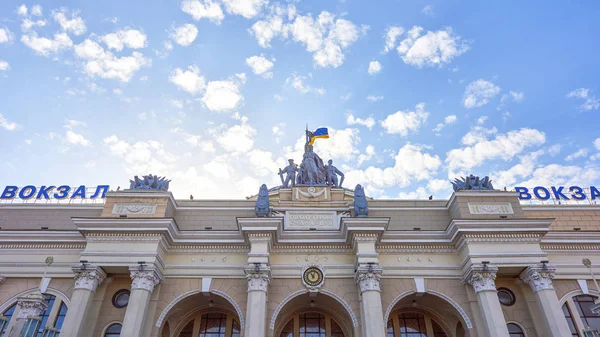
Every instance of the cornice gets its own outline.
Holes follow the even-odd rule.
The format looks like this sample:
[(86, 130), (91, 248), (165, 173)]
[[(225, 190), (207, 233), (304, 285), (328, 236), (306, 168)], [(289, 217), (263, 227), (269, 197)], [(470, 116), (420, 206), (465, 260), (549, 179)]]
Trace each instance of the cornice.
[(445, 244), (421, 245), (399, 244), (381, 244), (377, 245), (376, 249), (378, 253), (457, 253), (457, 249), (453, 245)]
[(323, 253), (352, 253), (353, 251), (352, 246), (348, 244), (325, 244), (321, 245), (311, 244), (279, 244), (272, 247), (272, 253), (316, 253), (314, 252)]
[(86, 243), (78, 244), (72, 244), (64, 243), (66, 244), (56, 243), (57, 244), (49, 243), (17, 243), (15, 244), (0, 244), (0, 249), (4, 250), (13, 249), (33, 249), (37, 250), (44, 249), (77, 250), (84, 250), (86, 246)]

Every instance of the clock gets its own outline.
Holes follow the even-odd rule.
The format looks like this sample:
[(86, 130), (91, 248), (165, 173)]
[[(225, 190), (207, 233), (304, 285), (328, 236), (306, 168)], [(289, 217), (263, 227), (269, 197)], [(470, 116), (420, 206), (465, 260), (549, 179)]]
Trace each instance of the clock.
[(321, 286), (324, 280), (324, 274), (322, 270), (318, 267), (316, 266), (310, 266), (304, 270), (303, 275), (303, 282), (310, 288), (317, 288)]

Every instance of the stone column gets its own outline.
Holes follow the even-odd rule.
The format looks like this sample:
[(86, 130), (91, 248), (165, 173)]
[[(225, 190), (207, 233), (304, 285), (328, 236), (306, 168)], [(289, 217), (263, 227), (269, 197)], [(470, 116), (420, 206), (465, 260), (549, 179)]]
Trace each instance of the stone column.
[(88, 314), (94, 294), (99, 284), (103, 282), (107, 275), (99, 266), (82, 264), (73, 266), (72, 269), (75, 274), (75, 283), (73, 293), (71, 297), (71, 303), (61, 330), (60, 337), (78, 337), (82, 335), (84, 331), (90, 330), (90, 326), (85, 326), (86, 316)]
[(537, 306), (541, 314), (542, 320), (541, 324), (545, 331), (541, 335), (556, 337), (569, 336), (571, 333), (563, 313), (557, 296), (552, 284), (552, 280), (555, 275), (556, 267), (543, 264), (528, 267), (520, 274), (520, 278), (524, 283), (529, 284), (535, 295)]
[(45, 296), (38, 292), (17, 299), (18, 300), (17, 305), (19, 310), (18, 314), (16, 318), (16, 322), (12, 330), (8, 334), (9, 337), (16, 337), (20, 336), (23, 329), (26, 325), (28, 318), (38, 317), (45, 311), (49, 304), (45, 300)]
[(384, 326), (384, 321), (380, 290), (380, 281), (383, 270), (380, 266), (370, 264), (362, 265), (358, 266), (355, 276), (355, 280), (359, 286), (362, 300), (361, 305), (363, 332), (363, 337), (375, 337), (386, 336), (386, 326)]
[(472, 265), (463, 278), (463, 282), (472, 285), (475, 292), (480, 313), (485, 326), (484, 327), (486, 337), (509, 337), (507, 326), (497, 294), (496, 286), (494, 282), (498, 268), (486, 265), (478, 266)]
[(270, 267), (266, 264), (256, 263), (252, 266), (245, 267), (245, 271), (248, 282), (247, 308), (245, 320), (245, 337), (266, 337), (267, 298), (268, 286), (271, 281), (271, 272)]
[(128, 337), (141, 337), (143, 334), (143, 329), (150, 300), (151, 295), (156, 285), (158, 285), (163, 278), (161, 273), (154, 265), (134, 266), (130, 267), (130, 271), (132, 282), (130, 297), (123, 322), (121, 336)]

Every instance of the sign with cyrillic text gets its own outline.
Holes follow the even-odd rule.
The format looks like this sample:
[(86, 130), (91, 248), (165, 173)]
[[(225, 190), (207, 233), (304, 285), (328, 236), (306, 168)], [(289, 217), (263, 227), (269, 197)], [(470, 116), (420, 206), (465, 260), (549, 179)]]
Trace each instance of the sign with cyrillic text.
[(557, 200), (579, 200), (577, 201), (586, 200), (593, 200), (600, 199), (600, 190), (594, 186), (589, 186), (589, 193), (579, 186), (569, 186), (571, 187), (560, 186), (556, 187), (552, 186), (548, 188), (542, 186), (538, 186), (531, 189), (524, 187), (515, 187), (515, 191), (519, 193), (519, 200), (530, 200), (534, 198), (541, 201), (545, 201), (550, 199)]
[(23, 200), (34, 199), (84, 199), (88, 198), (93, 199), (99, 198), (103, 199), (109, 189), (109, 185), (101, 185), (97, 186), (94, 192), (88, 194), (87, 189), (85, 185), (81, 185), (77, 188), (66, 185), (62, 185), (57, 187), (52, 185), (48, 186), (45, 185), (38, 187), (32, 185), (28, 185), (21, 188), (14, 186), (6, 186), (0, 196), (0, 199), (11, 199), (18, 198)]

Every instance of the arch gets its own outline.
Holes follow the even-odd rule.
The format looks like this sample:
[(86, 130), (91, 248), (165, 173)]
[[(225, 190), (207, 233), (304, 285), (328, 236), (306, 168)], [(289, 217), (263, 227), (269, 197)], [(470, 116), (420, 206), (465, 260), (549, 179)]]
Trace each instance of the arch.
[[(305, 294), (309, 292), (307, 289), (300, 289), (288, 295), (276, 308), (271, 319), (269, 326), (270, 330), (274, 330), (277, 318), (279, 314), (286, 304), (298, 296)], [(317, 291), (334, 299), (343, 306), (347, 313), (350, 317), (352, 322), (353, 327), (358, 327), (358, 320), (356, 316), (347, 302), (337, 295), (330, 291), (325, 289), (321, 289)]]
[[(459, 314), (467, 328), (468, 329), (472, 329), (473, 327), (471, 322), (468, 316), (464, 310), (452, 299), (446, 295), (438, 291), (434, 290), (427, 290), (426, 293), (436, 296), (444, 300), (453, 306), (454, 308)], [(395, 298), (388, 307), (385, 314), (384, 320), (384, 324), (386, 324), (392, 311), (397, 303), (404, 298), (411, 295), (417, 292), (413, 290), (409, 290), (402, 293)]]
[(511, 324), (517, 325), (521, 330), (523, 333), (525, 337), (527, 337), (527, 333), (526, 330), (520, 322), (512, 321), (506, 321), (506, 325)]
[[(171, 301), (163, 310), (160, 315), (156, 322), (155, 327), (159, 328), (163, 326), (162, 325), (167, 315), (179, 302), (188, 297), (198, 294), (202, 292), (200, 289), (195, 289), (182, 294), (181, 294)], [(239, 318), (240, 329), (244, 330), (244, 317), (242, 311), (240, 307), (234, 299), (226, 293), (222, 291), (218, 290), (210, 290), (209, 292), (221, 297), (228, 301), (233, 307)]]
[[(0, 305), (0, 313), (3, 312), (13, 304), (16, 303), (19, 297), (23, 297), (39, 291), (39, 288), (32, 288), (21, 292), (13, 296)], [(67, 309), (70, 305), (70, 299), (62, 292), (54, 288), (47, 288), (45, 293), (53, 295), (60, 299), (64, 303), (67, 305)]]
[(216, 313), (223, 314), (228, 316), (234, 313), (230, 309), (219, 306), (220, 307), (199, 308), (184, 315), (178, 324), (173, 328), (174, 336), (179, 336), (181, 332), (185, 327), (189, 323), (194, 321), (194, 317), (199, 313), (204, 314), (209, 314)]
[(582, 289), (576, 289), (566, 293), (559, 301), (561, 308), (563, 304), (570, 298), (581, 295), (588, 295), (598, 297), (600, 297), (600, 293), (596, 290), (590, 289), (589, 290), (588, 294), (582, 293), (584, 292), (580, 290)]
[(277, 328), (273, 330), (273, 337), (277, 337), (280, 336), (282, 331), (289, 322), (295, 320), (295, 317), (301, 316), (303, 314), (313, 314), (317, 313), (327, 318), (328, 317), (331, 321), (336, 323), (346, 337), (354, 336), (352, 329), (355, 328), (344, 324), (344, 318), (337, 312), (333, 310), (327, 306), (321, 305), (317, 305), (309, 307), (304, 307), (293, 311), (285, 316), (281, 316), (280, 324), (278, 324)]
[(122, 326), (123, 323), (120, 321), (115, 321), (117, 320), (113, 321), (112, 321), (106, 324), (101, 333), (101, 337), (105, 337), (104, 336), (108, 328), (115, 324), (120, 324)]

